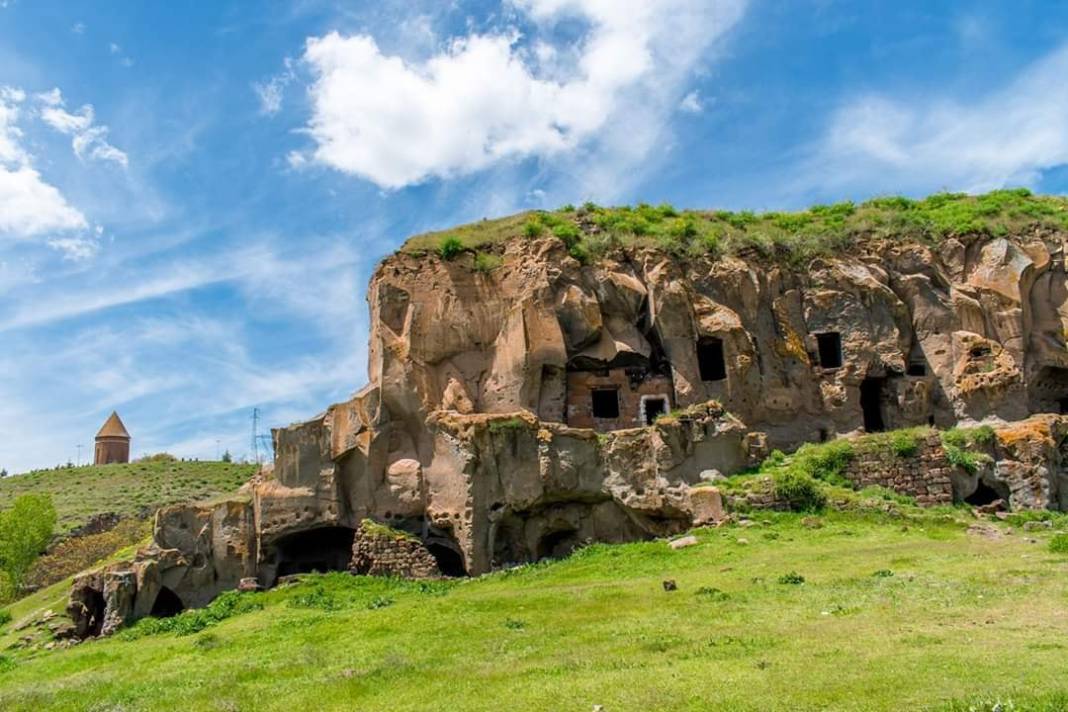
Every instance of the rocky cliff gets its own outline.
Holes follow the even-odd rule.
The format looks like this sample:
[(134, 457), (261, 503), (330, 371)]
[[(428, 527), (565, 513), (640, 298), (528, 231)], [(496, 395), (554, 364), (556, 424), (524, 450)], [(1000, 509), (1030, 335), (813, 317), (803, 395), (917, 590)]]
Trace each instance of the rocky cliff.
[[(675, 532), (723, 517), (718, 492), (701, 481), (758, 463), (770, 450), (862, 432), (929, 424), (940, 428), (980, 421), (1007, 423), (1068, 408), (1068, 299), (1064, 257), (1068, 223), (1064, 202), (1011, 193), (974, 199), (956, 195), (899, 223), (876, 210), (814, 209), (806, 220), (660, 210), (608, 211), (594, 207), (506, 219), (414, 241), (378, 265), (367, 293), (371, 312), (369, 382), (358, 394), (309, 421), (275, 431), (276, 463), (247, 486), (242, 496), (222, 504), (171, 508), (158, 513), (154, 544), (132, 565), (94, 573), (76, 582), (71, 608), (87, 635), (151, 612), (163, 589), (189, 607), (252, 578), (268, 586), (287, 573), (349, 566), (356, 527), (368, 518), (417, 536), (445, 574), (478, 574), (503, 565), (565, 554), (584, 540), (621, 541)], [(1017, 461), (1029, 476), (1046, 477), (1045, 495), (1009, 504), (1060, 508), (1060, 443), (1046, 436)], [(954, 226), (938, 222), (948, 206), (977, 220)], [(1060, 438), (1065, 427), (1045, 427)]]

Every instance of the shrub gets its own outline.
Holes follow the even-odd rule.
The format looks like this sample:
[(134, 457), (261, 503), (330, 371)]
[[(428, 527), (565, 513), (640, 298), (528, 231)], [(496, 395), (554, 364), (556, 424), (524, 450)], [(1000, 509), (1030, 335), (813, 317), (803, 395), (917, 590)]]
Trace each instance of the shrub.
[(892, 433), (890, 437), (890, 444), (891, 448), (896, 455), (900, 457), (911, 457), (916, 454), (919, 448), (919, 438), (914, 430), (899, 430)]
[(1061, 554), (1068, 554), (1068, 533), (1061, 532), (1053, 536), (1050, 541), (1048, 547), (1050, 552)]
[(499, 420), (494, 420), (489, 423), (488, 429), (491, 434), (513, 433), (528, 428), (527, 423), (522, 418), (515, 417)]
[(15, 499), (10, 509), (0, 513), (0, 572), (4, 577), (3, 586), (0, 590), (0, 600), (16, 596), (30, 567), (51, 541), (57, 519), (56, 510), (49, 495), (25, 494)]
[(161, 452), (144, 456), (139, 459), (138, 462), (177, 462), (177, 458), (172, 454), (165, 452)]
[(441, 258), (445, 260), (450, 260), (463, 252), (464, 248), (463, 242), (457, 236), (446, 236), (441, 239), (438, 248), (438, 253)]
[(493, 254), (481, 252), (477, 252), (475, 256), (474, 265), (475, 272), (488, 273), (500, 266), (502, 262), (501, 258)]
[(539, 220), (531, 219), (526, 222), (523, 229), (524, 235), (529, 238), (535, 238), (541, 235), (544, 229), (542, 224)]
[(855, 455), (851, 442), (843, 439), (820, 444), (807, 444), (798, 449), (790, 459), (789, 467), (799, 473), (834, 485), (852, 487), (851, 482), (844, 477), (844, 471)]
[(0, 610), (0, 628), (1, 628), (11, 622), (12, 618), (11, 612), (6, 610)]
[(878, 578), (884, 578), (893, 577), (893, 572), (888, 569), (881, 569), (883, 570), (878, 570), (873, 573), (872, 576)]
[(779, 577), (778, 580), (778, 584), (791, 585), (800, 585), (806, 582), (804, 576), (792, 571)]
[(555, 236), (563, 241), (569, 248), (578, 243), (581, 237), (580, 232), (577, 226), (570, 222), (563, 222), (553, 227), (552, 231)]
[(820, 511), (826, 506), (827, 498), (820, 484), (809, 475), (800, 473), (790, 469), (782, 469), (773, 474), (774, 490), (776, 497), (785, 500), (793, 511), (807, 512)]
[(510, 630), (523, 630), (526, 626), (525, 621), (517, 619), (510, 619), (506, 619), (503, 625)]

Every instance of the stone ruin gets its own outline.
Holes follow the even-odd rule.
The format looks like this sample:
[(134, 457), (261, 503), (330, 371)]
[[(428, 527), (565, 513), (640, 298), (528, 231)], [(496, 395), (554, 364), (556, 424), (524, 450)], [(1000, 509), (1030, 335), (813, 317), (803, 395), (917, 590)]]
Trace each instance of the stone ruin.
[[(248, 579), (268, 588), (284, 575), (316, 570), (395, 571), (412, 574), (476, 575), (514, 564), (561, 556), (587, 541), (616, 542), (669, 535), (724, 517), (719, 492), (702, 481), (714, 471), (727, 475), (760, 462), (769, 451), (856, 433), (928, 424), (943, 428), (982, 421), (1010, 424), (998, 436), (996, 467), (988, 477), (1009, 507), (1064, 508), (1068, 502), (1063, 470), (1068, 402), (1068, 296), (1063, 235), (1036, 232), (1027, 236), (948, 239), (936, 247), (913, 242), (866, 240), (840, 257), (815, 259), (804, 271), (737, 257), (677, 259), (652, 247), (630, 247), (584, 266), (555, 238), (508, 240), (495, 246), (502, 264), (491, 271), (476, 269), (470, 252), (448, 261), (430, 253), (398, 252), (378, 265), (369, 289), (371, 320), (369, 385), (311, 420), (274, 431), (276, 460), (226, 502), (172, 506), (157, 512), (153, 542), (133, 560), (84, 575), (75, 580), (70, 609), (82, 636), (105, 632), (139, 617), (199, 606)], [(959, 473), (935, 466), (885, 473), (880, 482), (939, 502), (972, 496)], [(356, 534), (365, 519), (405, 532), (395, 557)], [(1022, 426), (1039, 413), (1042, 427)]]

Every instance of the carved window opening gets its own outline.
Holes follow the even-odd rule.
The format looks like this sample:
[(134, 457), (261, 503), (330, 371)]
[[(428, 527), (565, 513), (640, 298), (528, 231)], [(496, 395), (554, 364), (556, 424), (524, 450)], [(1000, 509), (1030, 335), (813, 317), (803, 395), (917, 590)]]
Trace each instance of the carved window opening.
[(727, 377), (723, 343), (722, 339), (711, 337), (701, 339), (697, 345), (697, 354), (700, 377), (702, 381), (711, 382), (723, 380)]
[(922, 377), (927, 375), (926, 363), (922, 361), (909, 361), (906, 372), (908, 376), (918, 377)]
[(620, 414), (619, 405), (619, 396), (618, 389), (612, 388), (602, 388), (592, 390), (591, 395), (592, 414), (594, 418), (605, 419), (614, 419), (618, 418)]
[(1068, 397), (1059, 399), (1058, 404), (1058, 409), (1060, 414), (1068, 414)]
[(642, 407), (641, 420), (644, 425), (652, 425), (658, 417), (667, 413), (667, 399), (664, 397), (654, 397), (644, 396), (641, 402)]
[(861, 384), (860, 402), (863, 413), (864, 428), (868, 433), (881, 432), (886, 429), (883, 414), (883, 392), (886, 379), (882, 378), (866, 378)]
[(156, 597), (149, 616), (160, 618), (172, 617), (182, 612), (185, 608), (180, 598), (174, 591), (169, 588), (164, 586), (160, 590)]
[(824, 333), (816, 334), (818, 349), (819, 363), (822, 368), (832, 369), (841, 367), (843, 363), (843, 358), (840, 333), (836, 332), (826, 332)]

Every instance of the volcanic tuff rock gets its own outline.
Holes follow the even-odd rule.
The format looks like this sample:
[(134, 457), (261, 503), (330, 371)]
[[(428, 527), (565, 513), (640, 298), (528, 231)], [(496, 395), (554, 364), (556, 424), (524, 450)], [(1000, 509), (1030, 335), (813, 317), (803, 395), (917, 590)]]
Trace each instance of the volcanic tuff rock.
[[(433, 254), (399, 252), (378, 266), (368, 292), (371, 314), (369, 384), (312, 420), (275, 431), (276, 461), (230, 502), (166, 508), (157, 515), (154, 543), (136, 561), (78, 579), (71, 604), (87, 633), (147, 614), (165, 588), (187, 606), (200, 605), (251, 576), (270, 586), (282, 574), (351, 567), (354, 529), (366, 518), (415, 535), (443, 573), (480, 574), (498, 566), (562, 555), (584, 541), (622, 541), (673, 534), (724, 516), (716, 488), (698, 485), (708, 469), (728, 474), (759, 462), (771, 450), (860, 431), (928, 424), (944, 427), (985, 418), (1014, 421), (1068, 407), (1068, 312), (1063, 235), (1037, 231), (1026, 236), (950, 238), (934, 245), (886, 240), (867, 240), (845, 255), (816, 258), (804, 271), (735, 256), (680, 259), (652, 246), (634, 246), (583, 265), (555, 237), (507, 239), (493, 247), (500, 264), (485, 270), (470, 251), (448, 261)], [(1068, 496), (1058, 485), (1065, 428), (1055, 416), (1034, 441), (1003, 435), (996, 467), (1021, 485), (1012, 492), (1012, 506), (1061, 507)]]

